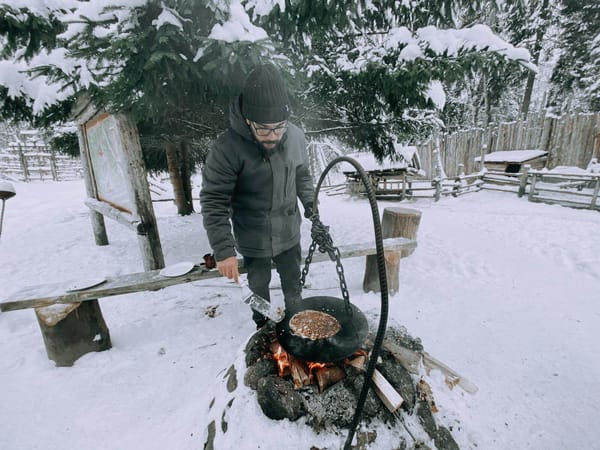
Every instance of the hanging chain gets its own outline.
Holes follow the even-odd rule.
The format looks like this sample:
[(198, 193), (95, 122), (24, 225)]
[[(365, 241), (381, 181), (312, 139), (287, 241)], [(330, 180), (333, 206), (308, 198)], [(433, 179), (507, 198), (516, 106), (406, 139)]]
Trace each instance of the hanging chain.
[(339, 249), (333, 245), (333, 241), (329, 232), (329, 227), (324, 225), (319, 219), (318, 213), (311, 217), (312, 223), (311, 233), (312, 241), (305, 262), (299, 286), (303, 287), (306, 279), (315, 249), (318, 247), (319, 252), (324, 253), (328, 253), (330, 259), (336, 263), (336, 272), (338, 276), (343, 299), (348, 313), (352, 312), (349, 301), (349, 295)]

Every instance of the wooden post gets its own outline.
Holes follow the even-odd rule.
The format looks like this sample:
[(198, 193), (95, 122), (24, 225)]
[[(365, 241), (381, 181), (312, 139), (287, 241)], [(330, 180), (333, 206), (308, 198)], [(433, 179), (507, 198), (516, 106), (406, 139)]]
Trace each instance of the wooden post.
[(26, 182), (30, 181), (30, 176), (27, 159), (20, 144), (19, 143), (18, 149), (19, 159), (21, 168), (23, 172), (24, 180)]
[(591, 208), (594, 209), (600, 209), (598, 204), (596, 204), (598, 196), (600, 189), (600, 178), (599, 176), (596, 180), (595, 187), (592, 195), (591, 204)]
[(528, 199), (529, 201), (533, 201), (533, 198), (535, 194), (535, 186), (537, 181), (538, 175), (539, 174), (535, 173), (534, 172), (532, 182), (530, 187), (530, 191), (528, 195)]
[[(82, 165), (86, 191), (89, 198), (97, 198), (97, 193), (91, 170), (91, 165), (89, 159), (89, 148), (84, 125), (80, 125), (78, 128), (78, 137), (80, 152), (80, 156)], [(90, 216), (96, 245), (101, 246), (109, 244), (103, 215), (96, 211), (90, 209)]]
[(35, 312), (40, 326), (48, 358), (54, 361), (57, 366), (71, 366), (81, 355), (94, 351), (102, 351), (112, 348), (109, 331), (103, 317), (97, 300), (91, 300), (85, 302), (36, 308)]
[(441, 179), (437, 178), (436, 178), (432, 180), (432, 183), (435, 190), (434, 197), (434, 198), (436, 202), (439, 201), (439, 200), (441, 196)]
[(138, 242), (142, 256), (145, 271), (164, 268), (164, 258), (156, 220), (151, 200), (148, 182), (136, 125), (128, 116), (122, 115), (116, 116), (123, 147), (128, 161), (127, 172), (132, 188), (136, 210), (141, 223), (141, 228), (138, 232)]
[(519, 198), (523, 197), (526, 191), (528, 176), (531, 166), (527, 164), (523, 166), (523, 170), (521, 175), (520, 176), (519, 188), (518, 195)]
[(53, 181), (59, 181), (59, 176), (57, 168), (56, 161), (55, 153), (53, 150), (50, 155), (50, 165), (52, 177)]
[[(389, 207), (384, 209), (382, 221), (382, 230), (383, 238), (398, 237), (402, 237), (410, 239), (416, 239), (417, 233), (421, 218), (421, 212), (417, 210), (413, 209), (397, 207)], [(399, 252), (386, 252), (385, 256), (388, 291), (392, 294), (398, 291), (399, 287), (399, 279), (400, 261), (401, 257), (406, 257), (412, 254), (414, 249), (407, 250)], [(380, 292), (379, 274), (377, 264), (377, 255), (369, 255), (366, 259), (366, 265), (363, 283), (363, 290), (367, 292), (371, 291)]]

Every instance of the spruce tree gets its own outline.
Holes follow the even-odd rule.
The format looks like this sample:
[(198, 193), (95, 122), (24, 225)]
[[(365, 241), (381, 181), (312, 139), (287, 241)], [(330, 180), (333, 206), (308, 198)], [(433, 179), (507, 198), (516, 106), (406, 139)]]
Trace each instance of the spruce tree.
[(560, 37), (562, 51), (551, 78), (554, 88), (551, 100), (554, 107), (559, 111), (565, 109), (570, 105), (587, 110), (600, 111), (599, 87), (600, 83), (600, 54), (598, 50), (600, 38), (600, 3), (596, 0), (561, 0), (562, 30)]

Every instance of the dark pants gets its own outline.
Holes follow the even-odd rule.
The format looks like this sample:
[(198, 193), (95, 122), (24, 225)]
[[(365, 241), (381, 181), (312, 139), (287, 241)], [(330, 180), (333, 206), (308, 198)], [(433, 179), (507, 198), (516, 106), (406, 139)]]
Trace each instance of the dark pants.
[[(279, 275), (284, 298), (286, 303), (300, 298), (301, 294), (300, 283), (301, 248), (299, 244), (276, 256), (263, 258), (248, 257), (244, 256), (244, 265), (247, 270), (248, 285), (254, 293), (270, 301), (269, 285), (271, 278), (271, 260), (275, 263), (276, 269)], [(253, 320), (260, 326), (266, 322), (266, 318), (259, 313), (253, 312)]]

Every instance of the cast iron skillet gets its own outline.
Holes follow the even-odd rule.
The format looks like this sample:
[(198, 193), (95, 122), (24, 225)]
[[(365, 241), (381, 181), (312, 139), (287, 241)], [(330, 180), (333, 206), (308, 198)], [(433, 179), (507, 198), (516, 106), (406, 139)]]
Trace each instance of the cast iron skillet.
[[(344, 299), (326, 296), (315, 296), (306, 298), (286, 305), (286, 311), (285, 318), (276, 325), (277, 340), (287, 352), (300, 359), (313, 362), (334, 362), (349, 357), (357, 351), (365, 341), (369, 330), (366, 318), (360, 310), (349, 302), (346, 306)], [(314, 310), (329, 314), (337, 319), (341, 327), (340, 331), (335, 335), (328, 338), (313, 340), (295, 335), (290, 329), (289, 322), (295, 314), (305, 310)]]

